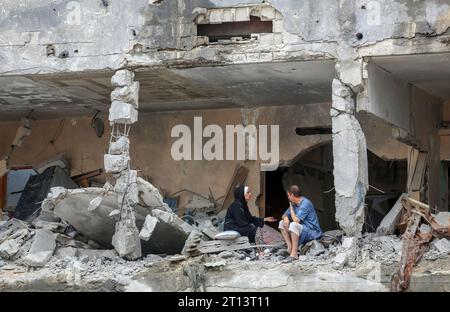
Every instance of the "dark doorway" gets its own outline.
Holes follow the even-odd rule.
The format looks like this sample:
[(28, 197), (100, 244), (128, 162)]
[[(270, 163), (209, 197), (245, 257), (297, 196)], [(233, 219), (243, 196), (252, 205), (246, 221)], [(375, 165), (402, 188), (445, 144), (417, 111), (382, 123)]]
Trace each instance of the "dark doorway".
[(363, 230), (365, 232), (374, 232), (381, 222), (384, 217), (390, 210), (402, 193), (406, 192), (407, 170), (407, 160), (385, 160), (368, 150), (369, 187), (365, 200), (366, 204), (366, 221)]
[[(285, 167), (273, 172), (266, 172), (265, 200), (266, 204), (265, 215), (280, 219), (287, 207), (288, 203), (285, 191), (290, 185), (295, 184), (299, 186), (305, 196), (310, 199), (315, 206), (320, 225), (324, 231), (338, 229), (339, 226), (335, 219), (335, 199), (333, 165), (332, 144), (328, 143), (316, 147), (302, 155), (289, 167)], [(362, 232), (374, 232), (384, 217), (392, 207), (400, 195), (405, 192), (407, 173), (407, 160), (384, 160), (368, 150), (369, 189), (366, 195), (365, 223)]]
[[(272, 216), (280, 220), (284, 212), (289, 206), (285, 190), (283, 184), (283, 176), (288, 168), (284, 167), (274, 171), (267, 171), (265, 179), (266, 179), (265, 183), (266, 187), (265, 191), (266, 205), (266, 216)], [(278, 223), (266, 223), (274, 228), (278, 228)]]

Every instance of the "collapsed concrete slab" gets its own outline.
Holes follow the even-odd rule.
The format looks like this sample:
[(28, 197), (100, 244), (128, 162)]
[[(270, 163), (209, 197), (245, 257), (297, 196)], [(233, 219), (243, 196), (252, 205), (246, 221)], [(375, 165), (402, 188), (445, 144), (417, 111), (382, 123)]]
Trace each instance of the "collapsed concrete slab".
[(41, 267), (45, 265), (49, 261), (53, 254), (56, 247), (56, 243), (55, 238), (53, 233), (47, 230), (40, 229), (36, 231), (31, 247), (27, 255), (23, 259), (26, 264), (30, 266), (37, 267)]
[[(111, 241), (115, 231), (115, 226), (116, 220), (109, 216), (116, 211), (118, 219), (120, 214), (120, 210), (118, 206), (117, 193), (103, 188), (92, 188), (58, 191), (58, 195), (47, 198), (46, 206), (57, 216), (74, 227), (80, 233), (92, 240), (98, 243), (103, 247), (108, 248), (112, 247)], [(161, 195), (157, 191), (150, 193), (146, 190), (153, 189), (152, 185), (144, 180), (144, 184), (142, 180), (140, 184), (148, 187), (144, 189), (140, 188), (139, 196), (140, 202), (144, 202), (141, 197), (144, 196), (146, 202), (155, 204), (156, 206), (151, 207), (139, 204), (135, 206), (136, 220), (136, 225), (138, 230), (142, 230), (147, 214), (158, 220), (157, 224), (153, 230), (151, 236), (148, 241), (141, 241), (141, 247), (144, 254), (153, 253), (160, 253), (173, 254), (181, 252), (185, 242), (192, 228), (191, 226), (179, 218), (172, 212), (160, 210), (162, 207), (166, 207), (162, 200)], [(94, 198), (102, 197), (100, 205), (94, 210), (89, 210), (89, 204)]]

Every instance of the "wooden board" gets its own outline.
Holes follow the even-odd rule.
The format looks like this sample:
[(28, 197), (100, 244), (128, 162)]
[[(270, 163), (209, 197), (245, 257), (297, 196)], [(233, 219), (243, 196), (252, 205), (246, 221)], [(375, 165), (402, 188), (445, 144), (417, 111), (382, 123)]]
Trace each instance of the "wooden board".
[(248, 237), (240, 237), (235, 240), (230, 241), (228, 240), (219, 240), (205, 241), (201, 241), (198, 246), (198, 250), (203, 254), (212, 253), (216, 253), (224, 251), (230, 251), (248, 248), (252, 248), (249, 242)]
[(240, 165), (239, 164), (236, 168), (231, 180), (228, 186), (224, 201), (222, 205), (216, 212), (217, 213), (223, 210), (224, 209), (228, 209), (228, 208), (234, 200), (234, 190), (237, 185), (243, 185), (244, 182), (248, 175), (249, 171), (249, 169), (244, 166)]

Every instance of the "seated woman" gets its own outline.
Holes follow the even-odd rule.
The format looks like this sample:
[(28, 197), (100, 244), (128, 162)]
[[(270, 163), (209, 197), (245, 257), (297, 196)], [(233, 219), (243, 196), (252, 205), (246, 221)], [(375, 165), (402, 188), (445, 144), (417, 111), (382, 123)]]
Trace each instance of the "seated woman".
[(235, 201), (230, 206), (227, 211), (225, 219), (224, 228), (225, 231), (233, 230), (239, 232), (243, 236), (248, 236), (250, 243), (255, 243), (255, 236), (257, 239), (259, 244), (263, 244), (262, 239), (262, 234), (261, 229), (264, 225), (264, 221), (271, 222), (276, 222), (277, 220), (272, 217), (260, 218), (251, 215), (247, 203), (252, 198), (252, 194), (247, 186), (240, 186), (235, 189), (234, 193)]

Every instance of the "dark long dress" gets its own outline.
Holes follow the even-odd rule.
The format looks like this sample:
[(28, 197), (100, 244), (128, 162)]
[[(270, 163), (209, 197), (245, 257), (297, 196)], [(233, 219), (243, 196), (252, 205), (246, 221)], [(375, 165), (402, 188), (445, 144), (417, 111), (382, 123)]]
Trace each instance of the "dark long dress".
[(225, 231), (231, 230), (239, 232), (241, 236), (245, 236), (249, 237), (249, 241), (254, 244), (257, 227), (263, 228), (264, 224), (264, 218), (252, 216), (247, 205), (244, 195), (244, 186), (239, 186), (241, 187), (236, 188), (234, 192), (235, 201), (231, 204), (227, 211), (225, 219), (224, 228)]

